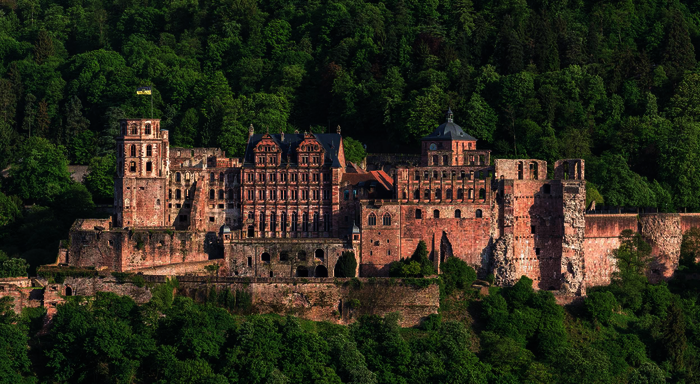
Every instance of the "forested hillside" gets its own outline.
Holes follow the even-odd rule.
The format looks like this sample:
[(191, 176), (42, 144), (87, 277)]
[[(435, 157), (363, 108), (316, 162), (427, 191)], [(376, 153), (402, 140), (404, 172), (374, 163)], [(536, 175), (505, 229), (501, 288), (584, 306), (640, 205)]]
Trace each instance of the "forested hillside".
[(700, 159), (700, 82), (694, 46), (700, 42), (700, 5), (695, 1), (661, 0), (620, 1), (360, 0), (318, 1), (266, 0), (177, 1), (1, 0), (0, 11), (0, 166), (17, 160), (18, 149), (31, 134), (65, 147), (71, 164), (89, 164), (93, 157), (112, 155), (116, 118), (150, 116), (150, 97), (135, 95), (136, 86), (154, 86), (154, 113), (171, 132), (173, 146), (218, 146), (234, 156), (241, 155), (251, 122), (260, 131), (327, 130), (341, 124), (344, 134), (366, 143), (369, 152), (418, 151), (417, 140), (441, 122), (448, 106), (454, 110), (457, 122), (497, 156), (542, 158), (550, 162), (558, 158), (585, 157), (591, 195), (608, 205), (657, 206), (663, 211), (700, 210), (700, 177), (696, 169)]

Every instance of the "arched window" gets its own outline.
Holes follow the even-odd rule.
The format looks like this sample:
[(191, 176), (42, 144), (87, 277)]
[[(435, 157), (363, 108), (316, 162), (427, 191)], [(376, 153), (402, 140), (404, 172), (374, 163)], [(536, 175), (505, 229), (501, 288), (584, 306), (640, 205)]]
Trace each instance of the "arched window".
[(261, 211), (259, 214), (259, 227), (261, 232), (264, 231), (265, 231), (266, 224), (265, 219), (265, 213)]
[(464, 197), (464, 192), (462, 188), (459, 188), (457, 191), (457, 199), (463, 199)]
[(234, 198), (234, 196), (233, 189), (228, 189), (227, 194), (227, 199), (229, 200), (233, 200)]
[(538, 163), (534, 162), (531, 162), (530, 165), (530, 179), (535, 180), (539, 179), (538, 174)]
[(276, 214), (275, 212), (271, 212), (270, 217), (270, 231), (274, 232), (275, 230), (276, 232), (276, 225), (277, 219)]
[(130, 164), (130, 172), (136, 172), (136, 163), (133, 161), (131, 161)]
[(181, 196), (181, 191), (180, 189), (176, 189), (175, 193), (176, 191), (175, 197), (176, 195), (176, 200), (180, 200), (182, 195)]
[(438, 218), (440, 218), (440, 211), (436, 209), (433, 213), (433, 217), (437, 219)]
[(132, 144), (130, 147), (130, 156), (132, 157), (136, 157), (136, 146)]
[(391, 215), (389, 213), (385, 213), (383, 217), (383, 225), (388, 226), (392, 225), (391, 224)]
[(210, 182), (214, 182), (215, 180), (215, 175), (212, 171), (210, 174)]
[(522, 180), (523, 178), (523, 162), (518, 162), (518, 179)]
[(132, 127), (131, 134), (133, 135), (137, 135), (138, 133), (138, 128), (136, 124), (133, 124)]
[(215, 199), (215, 191), (214, 189), (210, 189), (209, 194), (209, 199)]
[(297, 255), (298, 260), (303, 261), (307, 260), (306, 259), (306, 252), (302, 250), (303, 251), (299, 251)]
[(152, 156), (152, 147), (151, 145), (147, 145), (146, 148), (146, 156)]
[(176, 174), (176, 182), (181, 182), (181, 174), (182, 173), (178, 172)]
[(479, 199), (485, 199), (486, 192), (484, 188), (481, 188), (479, 191)]
[(481, 209), (477, 209), (475, 213), (475, 217), (478, 218), (482, 218), (483, 214)]
[(441, 188), (440, 190), (439, 188), (435, 190), (435, 198), (437, 199), (441, 199), (442, 197)]
[(315, 212), (313, 215), (313, 224), (312, 222), (313, 231), (318, 231), (320, 219), (319, 217), (320, 217), (318, 212)]
[(420, 209), (416, 209), (415, 214), (415, 218), (418, 219), (422, 219), (422, 211)]
[(269, 253), (265, 252), (261, 254), (261, 261), (264, 263), (270, 263), (271, 257)]
[(149, 123), (145, 124), (145, 134), (151, 134), (151, 125), (152, 124)]
[(432, 157), (432, 165), (439, 165), (438, 162), (438, 157), (439, 156), (435, 155), (433, 156)]
[(451, 199), (453, 198), (453, 194), (452, 189), (447, 189), (446, 192), (446, 199)]
[(302, 230), (303, 232), (307, 232), (308, 231), (308, 227), (309, 215), (306, 211), (302, 216)]
[(419, 200), (420, 198), (420, 190), (416, 189), (414, 192), (414, 198), (415, 200)]
[(448, 161), (448, 157), (447, 155), (443, 155), (443, 165), (448, 165), (449, 159)]
[(569, 178), (569, 163), (566, 161), (562, 163), (563, 177), (564, 180), (568, 180)]
[(373, 226), (376, 225), (376, 217), (374, 213), (370, 213), (370, 214), (368, 218), (368, 224), (369, 226)]
[(318, 260), (323, 261), (324, 259), (324, 251), (321, 249), (316, 249), (314, 253), (315, 259)]
[(219, 174), (219, 179), (220, 181), (224, 181), (224, 174), (225, 173), (221, 172)]
[(427, 189), (425, 190), (424, 191), (424, 199), (429, 200), (430, 198), (430, 191), (431, 190)]
[(172, 200), (172, 189), (169, 189), (168, 194), (168, 199), (171, 200)]
[(461, 218), (461, 210), (457, 209), (456, 211), (455, 209), (455, 218)]
[(468, 199), (473, 199), (474, 197), (474, 191), (471, 187), (468, 191)]
[(218, 196), (221, 201), (222, 200), (224, 199), (224, 191), (222, 188), (220, 191), (219, 189)]

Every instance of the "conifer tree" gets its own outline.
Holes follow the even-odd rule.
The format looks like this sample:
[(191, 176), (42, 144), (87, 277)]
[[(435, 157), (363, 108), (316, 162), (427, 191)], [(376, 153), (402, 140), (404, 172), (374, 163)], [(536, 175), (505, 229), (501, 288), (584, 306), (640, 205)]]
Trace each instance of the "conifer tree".
[(662, 60), (664, 67), (669, 78), (676, 80), (680, 79), (683, 75), (684, 71), (689, 70), (695, 67), (696, 63), (694, 46), (691, 41), (686, 21), (680, 11), (676, 10), (671, 13), (670, 18), (667, 23), (667, 34), (665, 42), (663, 45), (664, 49)]

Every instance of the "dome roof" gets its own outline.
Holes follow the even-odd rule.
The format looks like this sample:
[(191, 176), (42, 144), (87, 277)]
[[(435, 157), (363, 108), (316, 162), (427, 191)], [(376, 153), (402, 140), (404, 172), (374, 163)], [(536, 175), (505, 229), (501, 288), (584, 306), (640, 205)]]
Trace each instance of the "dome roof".
[(476, 141), (477, 139), (468, 134), (464, 132), (460, 126), (453, 122), (453, 114), (450, 108), (447, 114), (447, 121), (439, 126), (429, 135), (423, 138), (422, 140), (453, 140)]

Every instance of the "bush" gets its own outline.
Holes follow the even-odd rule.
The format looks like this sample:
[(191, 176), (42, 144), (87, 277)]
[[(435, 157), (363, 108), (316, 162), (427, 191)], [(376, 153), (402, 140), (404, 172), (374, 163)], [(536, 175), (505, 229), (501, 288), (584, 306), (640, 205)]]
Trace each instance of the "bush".
[(455, 289), (463, 289), (468, 288), (473, 284), (477, 277), (476, 271), (464, 261), (455, 257), (450, 257), (443, 263), (441, 265), (444, 293), (447, 295), (451, 294)]
[(439, 314), (432, 314), (425, 318), (421, 324), (420, 328), (426, 331), (434, 331), (438, 329), (442, 321), (442, 316)]
[(614, 295), (610, 292), (594, 292), (589, 294), (585, 301), (585, 306), (588, 313), (592, 320), (598, 321), (604, 324), (608, 324), (612, 316), (614, 310), (617, 308), (618, 304)]
[(26, 260), (19, 258), (8, 258), (4, 252), (0, 251), (0, 278), (13, 277), (27, 277), (27, 270), (29, 266)]

